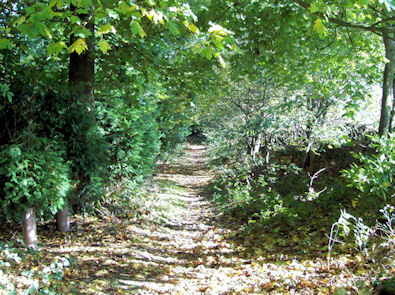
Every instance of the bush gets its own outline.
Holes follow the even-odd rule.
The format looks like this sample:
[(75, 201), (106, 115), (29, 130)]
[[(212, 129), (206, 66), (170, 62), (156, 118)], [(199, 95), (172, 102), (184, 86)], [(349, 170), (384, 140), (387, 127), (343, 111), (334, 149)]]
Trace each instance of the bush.
[(395, 135), (393, 134), (386, 137), (370, 137), (371, 141), (371, 147), (375, 149), (375, 153), (369, 155), (365, 155), (361, 153), (353, 153), (354, 157), (359, 160), (359, 164), (353, 163), (349, 169), (342, 171), (343, 175), (347, 180), (349, 186), (358, 189), (360, 192), (359, 196), (365, 200), (369, 199), (379, 203), (387, 200), (395, 196), (395, 183), (394, 179), (395, 175)]
[(8, 219), (15, 218), (19, 218), (27, 208), (32, 207), (36, 208), (39, 215), (53, 216), (57, 211), (65, 205), (66, 201), (66, 196), (71, 188), (70, 181), (70, 173), (69, 164), (64, 161), (65, 148), (56, 141), (45, 138), (36, 137), (30, 133), (26, 133), (17, 141), (20, 143), (15, 143), (2, 146), (0, 152), (0, 175), (1, 199), (0, 206)]

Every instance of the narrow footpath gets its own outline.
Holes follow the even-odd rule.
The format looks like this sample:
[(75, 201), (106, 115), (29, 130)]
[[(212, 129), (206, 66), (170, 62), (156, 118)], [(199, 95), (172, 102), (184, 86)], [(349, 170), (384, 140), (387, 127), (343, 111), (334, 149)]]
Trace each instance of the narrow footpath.
[(231, 234), (232, 230), (217, 220), (218, 213), (210, 202), (199, 194), (204, 187), (208, 184), (213, 175), (207, 170), (204, 146), (191, 144), (184, 150), (185, 155), (170, 165), (164, 165), (154, 181), (160, 184), (161, 189), (157, 193), (157, 206), (163, 206), (165, 214), (156, 222), (144, 223), (147, 227), (143, 229), (141, 225), (129, 226), (130, 232), (134, 238), (149, 241), (149, 245), (140, 252), (129, 253), (145, 261), (144, 267), (147, 271), (146, 275), (137, 275), (132, 278), (126, 273), (119, 277), (120, 288), (126, 293), (147, 294), (233, 294), (252, 293), (259, 290), (265, 280), (263, 273), (258, 265), (246, 260), (239, 258), (235, 250), (224, 238), (227, 234)]
[[(40, 237), (43, 243), (40, 253), (40, 261), (64, 261), (64, 257), (72, 257), (72, 264), (63, 270), (63, 275), (56, 288), (56, 294), (93, 294), (97, 295), (116, 294), (214, 294), (330, 294), (336, 286), (342, 286), (355, 277), (346, 267), (350, 260), (346, 257), (339, 259), (329, 270), (325, 257), (313, 245), (311, 254), (307, 255), (297, 249), (305, 249), (305, 240), (275, 228), (264, 228), (258, 233), (240, 233), (240, 223), (222, 215), (213, 203), (202, 194), (214, 176), (207, 166), (204, 147), (197, 144), (189, 144), (184, 150), (183, 154), (170, 164), (163, 164), (148, 189), (138, 196), (130, 195), (134, 198), (130, 204), (126, 204), (114, 215), (98, 217), (74, 217), (73, 221), (75, 225), (70, 233), (64, 235), (46, 230), (42, 230)], [(42, 263), (36, 269), (43, 268)]]

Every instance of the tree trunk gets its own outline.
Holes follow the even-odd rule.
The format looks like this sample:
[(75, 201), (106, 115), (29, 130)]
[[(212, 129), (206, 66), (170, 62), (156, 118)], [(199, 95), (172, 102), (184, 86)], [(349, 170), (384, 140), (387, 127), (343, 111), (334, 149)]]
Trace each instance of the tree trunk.
[(379, 128), (379, 136), (383, 136), (391, 130), (391, 116), (394, 114), (391, 114), (391, 105), (393, 102), (393, 95), (394, 88), (393, 88), (395, 69), (395, 41), (390, 38), (390, 30), (385, 30), (383, 33), (383, 37), (385, 49), (385, 56), (388, 61), (385, 65), (383, 77), (383, 85), (381, 105), (381, 110)]
[(390, 116), (389, 130), (390, 134), (394, 129), (394, 125), (395, 111), (395, 77), (393, 80), (393, 97), (392, 108)]
[(25, 245), (29, 248), (31, 248), (35, 249), (37, 246), (37, 239), (36, 220), (36, 216), (35, 209), (31, 208), (28, 208), (23, 217), (23, 226), (22, 224), (23, 230), (23, 236)]
[[(69, 91), (70, 93), (69, 104), (75, 107), (79, 105), (79, 102), (83, 102), (82, 105), (87, 108), (80, 111), (86, 115), (93, 126), (95, 119), (93, 87), (95, 78), (94, 71), (95, 53), (94, 42), (94, 38), (90, 37), (85, 40), (89, 49), (82, 52), (81, 55), (75, 52), (70, 53), (69, 66)], [(68, 207), (65, 208), (57, 213), (57, 226), (60, 232), (67, 232), (70, 228), (68, 214)], [(85, 14), (79, 14), (78, 16), (82, 21), (87, 22), (85, 27), (91, 31), (94, 37), (94, 24), (91, 15)], [(74, 171), (74, 179), (77, 183), (81, 183), (84, 176), (80, 168)], [(79, 38), (72, 34), (70, 37), (70, 46)], [(67, 137), (75, 136), (72, 133), (64, 135), (67, 141), (72, 139)], [(72, 11), (74, 11), (76, 7), (72, 7)], [(75, 190), (79, 190), (79, 185)], [(74, 128), (68, 128), (71, 130)]]
[(69, 221), (68, 212), (69, 212), (68, 207), (66, 207), (62, 210), (60, 210), (57, 212), (56, 219), (58, 231), (63, 232), (63, 233), (66, 232), (70, 231), (70, 225)]

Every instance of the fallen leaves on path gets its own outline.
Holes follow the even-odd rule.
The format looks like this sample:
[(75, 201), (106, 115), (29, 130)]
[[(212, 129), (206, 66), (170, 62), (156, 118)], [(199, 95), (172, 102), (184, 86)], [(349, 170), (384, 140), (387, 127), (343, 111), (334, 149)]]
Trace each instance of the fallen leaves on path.
[[(172, 165), (162, 165), (161, 171), (155, 178), (148, 200), (150, 206), (138, 220), (125, 216), (100, 219), (96, 217), (73, 217), (72, 232), (60, 235), (52, 229), (42, 228), (40, 232), (41, 245), (39, 254), (23, 254), (25, 259), (11, 258), (2, 251), (1, 261), (9, 262), (0, 266), (0, 280), (4, 287), (9, 282), (15, 282), (16, 294), (22, 294), (35, 282), (40, 288), (52, 283), (55, 294), (319, 294), (355, 292), (357, 285), (360, 291), (371, 282), (369, 265), (363, 264), (360, 257), (343, 254), (336, 257), (328, 268), (325, 247), (327, 240), (324, 235), (329, 229), (313, 230), (307, 225), (299, 230), (288, 230), (268, 227), (259, 233), (242, 232), (237, 221), (222, 216), (209, 201), (198, 194), (210, 181), (213, 175), (205, 169), (204, 146), (190, 145), (186, 150), (185, 156)], [(46, 272), (52, 275), (50, 279), (37, 274)], [(6, 226), (9, 235), (13, 232)], [(50, 269), (56, 261), (57, 267)]]

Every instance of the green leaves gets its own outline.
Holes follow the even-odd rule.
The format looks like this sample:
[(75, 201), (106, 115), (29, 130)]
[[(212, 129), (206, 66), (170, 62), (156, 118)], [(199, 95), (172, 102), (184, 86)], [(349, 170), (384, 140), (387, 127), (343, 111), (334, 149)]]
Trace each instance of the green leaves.
[(64, 41), (58, 41), (60, 42), (52, 43), (48, 48), (48, 55), (53, 55), (57, 56), (64, 48), (67, 48), (67, 46)]
[(131, 16), (135, 11), (137, 9), (137, 5), (128, 6), (125, 2), (121, 2), (118, 7), (118, 11), (119, 11), (127, 16)]
[(179, 31), (178, 27), (175, 23), (170, 21), (171, 22), (167, 22), (166, 25), (170, 32), (174, 35), (179, 35), (180, 33), (180, 29)]
[(319, 8), (317, 4), (315, 3), (311, 3), (310, 7), (309, 9), (311, 13), (314, 13), (319, 11)]
[(200, 52), (201, 56), (207, 58), (209, 60), (211, 60), (213, 55), (215, 55), (215, 52), (211, 46), (208, 46), (206, 47)]
[(1, 92), (3, 97), (8, 99), (9, 102), (12, 103), (12, 99), (14, 95), (14, 93), (10, 91), (9, 85), (7, 84), (0, 84), (0, 92)]
[(111, 50), (111, 47), (108, 42), (104, 40), (100, 40), (98, 43), (98, 45), (101, 51), (105, 54), (106, 54), (108, 50)]
[(112, 32), (112, 33), (116, 33), (116, 31), (114, 27), (110, 24), (106, 24), (102, 26), (97, 30), (96, 35), (98, 35), (98, 36)]
[(134, 34), (138, 35), (142, 38), (146, 36), (146, 34), (140, 25), (139, 22), (135, 21), (132, 21), (130, 25), (133, 35)]
[(325, 27), (324, 27), (320, 18), (318, 18), (314, 23), (313, 30), (319, 34), (321, 38), (322, 37), (323, 37), (325, 33)]
[(79, 55), (84, 51), (88, 49), (86, 42), (84, 39), (79, 38), (71, 45), (70, 45), (68, 49), (69, 53), (77, 52)]
[(48, 28), (44, 23), (40, 22), (30, 22), (28, 23), (24, 23), (22, 24), (18, 27), (22, 34), (24, 35), (28, 35), (30, 38), (34, 38), (39, 36), (40, 35), (47, 38), (52, 38), (52, 36)]
[(0, 41), (0, 49), (7, 49), (11, 50), (13, 46), (11, 42), (7, 39), (5, 38), (1, 38)]

